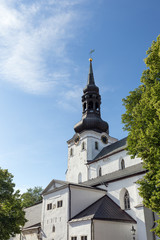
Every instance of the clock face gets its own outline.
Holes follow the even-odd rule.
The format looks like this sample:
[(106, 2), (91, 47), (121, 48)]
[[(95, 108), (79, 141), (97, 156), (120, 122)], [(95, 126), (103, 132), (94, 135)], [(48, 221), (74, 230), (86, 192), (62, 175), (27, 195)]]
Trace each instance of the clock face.
[(78, 144), (80, 139), (80, 138), (81, 137), (77, 136), (74, 141), (76, 145), (77, 144)]
[(104, 135), (101, 136), (101, 141), (105, 144), (109, 143), (108, 142), (108, 140), (106, 136)]

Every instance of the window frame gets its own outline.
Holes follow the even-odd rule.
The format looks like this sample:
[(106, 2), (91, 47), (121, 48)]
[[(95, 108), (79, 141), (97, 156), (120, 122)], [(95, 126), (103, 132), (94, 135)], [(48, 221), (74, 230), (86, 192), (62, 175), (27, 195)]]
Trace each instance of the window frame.
[(47, 211), (52, 209), (52, 203), (48, 203), (47, 206)]
[(129, 192), (126, 190), (124, 194), (124, 208), (125, 210), (129, 210), (130, 208), (130, 199)]
[(59, 200), (58, 202), (57, 200), (57, 208), (61, 208), (63, 205), (63, 200)]
[(82, 237), (81, 235), (81, 240), (87, 240), (87, 235), (83, 235)]
[(95, 150), (98, 150), (99, 149), (98, 142), (99, 141), (95, 141)]

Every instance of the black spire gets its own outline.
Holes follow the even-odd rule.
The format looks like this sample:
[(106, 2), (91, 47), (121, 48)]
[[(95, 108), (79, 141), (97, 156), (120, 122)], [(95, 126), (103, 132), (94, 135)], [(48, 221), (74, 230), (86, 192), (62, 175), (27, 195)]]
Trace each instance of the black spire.
[(99, 132), (105, 132), (109, 133), (109, 128), (108, 123), (102, 120), (101, 117), (100, 111), (101, 97), (99, 94), (99, 89), (95, 84), (92, 66), (92, 60), (91, 58), (89, 59), (90, 63), (88, 78), (88, 81), (86, 86), (83, 90), (82, 103), (83, 109), (82, 116), (82, 120), (75, 125), (74, 129), (76, 133), (79, 133), (86, 130), (93, 130)]

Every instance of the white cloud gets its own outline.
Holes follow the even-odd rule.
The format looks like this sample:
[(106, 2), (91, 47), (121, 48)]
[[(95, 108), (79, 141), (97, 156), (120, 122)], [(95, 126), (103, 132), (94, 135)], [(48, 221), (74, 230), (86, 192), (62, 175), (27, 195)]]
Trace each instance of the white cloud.
[[(40, 0), (31, 1), (1, 0), (0, 5), (0, 49), (1, 53), (0, 58), (0, 79), (9, 82), (23, 90), (30, 93), (40, 94), (54, 88), (59, 84), (68, 82), (70, 74), (65, 65), (71, 61), (68, 56), (67, 50), (67, 46), (70, 40), (75, 39), (77, 31), (75, 27), (81, 24), (77, 24), (80, 19), (81, 13), (75, 8), (78, 4), (82, 4), (84, 0), (74, 0), (76, 1), (68, 0), (50, 0), (46, 1)], [(69, 92), (68, 95), (72, 93)]]

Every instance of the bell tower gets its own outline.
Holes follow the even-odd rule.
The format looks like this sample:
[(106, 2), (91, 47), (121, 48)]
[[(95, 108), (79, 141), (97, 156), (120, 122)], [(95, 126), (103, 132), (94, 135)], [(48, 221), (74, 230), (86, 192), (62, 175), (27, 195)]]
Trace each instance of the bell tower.
[(90, 62), (89, 67), (89, 71), (87, 85), (83, 90), (82, 101), (82, 119), (74, 126), (75, 134), (71, 139), (67, 141), (68, 145), (68, 168), (66, 174), (66, 180), (70, 182), (82, 182), (87, 180), (91, 177), (90, 172), (89, 166), (87, 163), (92, 161), (104, 147), (108, 145), (115, 140), (109, 136), (109, 124), (101, 119), (101, 97), (99, 93), (99, 89), (95, 84), (92, 66), (92, 60), (90, 57), (89, 62)]

